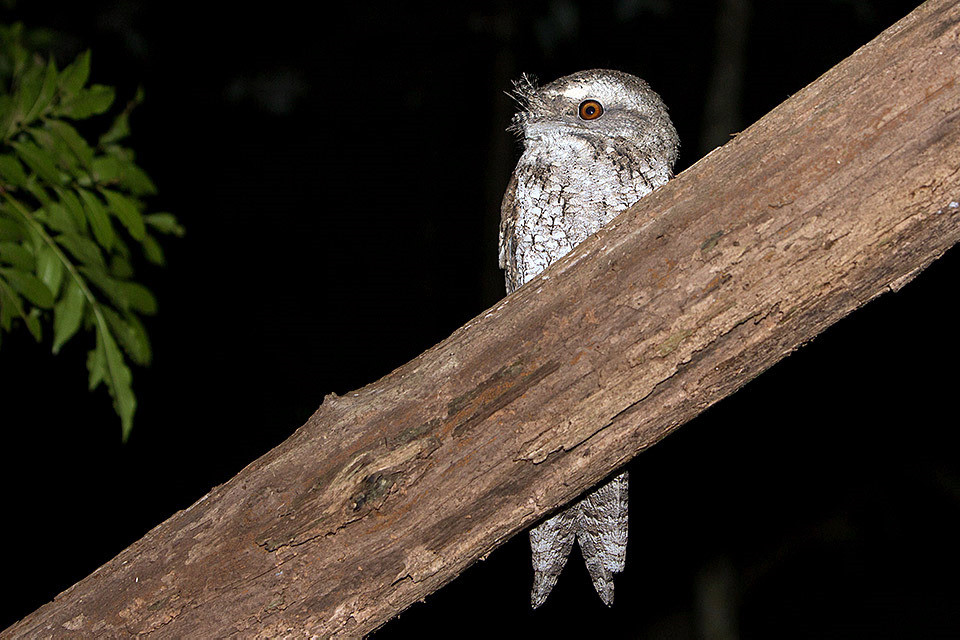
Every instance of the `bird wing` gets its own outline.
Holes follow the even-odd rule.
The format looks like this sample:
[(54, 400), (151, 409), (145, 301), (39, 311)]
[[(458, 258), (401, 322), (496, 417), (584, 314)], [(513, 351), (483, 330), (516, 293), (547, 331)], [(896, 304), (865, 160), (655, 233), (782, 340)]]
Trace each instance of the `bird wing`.
[(515, 195), (517, 187), (517, 177), (515, 171), (511, 177), (506, 189), (501, 206), (501, 219), (499, 235), (499, 266), (504, 270), (507, 293), (510, 293), (518, 287), (515, 249), (514, 244), (514, 230), (518, 214), (515, 199)]
[(576, 537), (576, 523), (579, 513), (579, 506), (574, 506), (550, 518), (531, 530), (529, 534), (534, 572), (534, 581), (531, 593), (531, 606), (535, 609), (546, 600), (566, 563)]
[(578, 542), (594, 587), (606, 605), (612, 605), (614, 592), (613, 574), (621, 572), (624, 568), (628, 535), (628, 473), (624, 472), (586, 497), (578, 504), (579, 514), (575, 528)]

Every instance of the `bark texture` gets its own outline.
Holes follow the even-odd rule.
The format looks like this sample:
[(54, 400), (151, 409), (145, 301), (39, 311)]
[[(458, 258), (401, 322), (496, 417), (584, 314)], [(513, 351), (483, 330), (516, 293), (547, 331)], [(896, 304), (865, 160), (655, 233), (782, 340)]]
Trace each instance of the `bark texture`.
[(440, 587), (508, 538), (577, 495), (719, 399), (728, 395), (843, 316), (885, 291), (901, 287), (960, 238), (960, 5), (950, 0), (930, 0), (727, 144), (627, 212), (544, 273), (422, 355), (377, 382), (340, 398), (332, 395), (295, 435), (183, 512), (177, 513), (88, 577), (3, 633), (2, 637), (111, 637), (153, 633), (153, 637), (357, 637)]

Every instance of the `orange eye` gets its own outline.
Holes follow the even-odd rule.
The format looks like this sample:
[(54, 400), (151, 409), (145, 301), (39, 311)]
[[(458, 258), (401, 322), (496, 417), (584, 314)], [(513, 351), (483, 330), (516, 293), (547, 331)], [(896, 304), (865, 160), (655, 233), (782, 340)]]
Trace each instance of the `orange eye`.
[(593, 120), (601, 116), (603, 112), (603, 107), (597, 100), (589, 99), (582, 102), (579, 106), (579, 118), (586, 120)]

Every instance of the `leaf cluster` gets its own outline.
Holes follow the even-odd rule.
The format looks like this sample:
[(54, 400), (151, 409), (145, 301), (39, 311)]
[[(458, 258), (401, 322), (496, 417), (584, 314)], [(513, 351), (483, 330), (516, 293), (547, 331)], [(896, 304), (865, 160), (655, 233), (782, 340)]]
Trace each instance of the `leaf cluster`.
[(52, 328), (52, 349), (55, 354), (81, 331), (94, 334), (87, 360), (90, 390), (105, 383), (121, 421), (123, 439), (129, 437), (136, 406), (129, 363), (146, 366), (151, 360), (150, 342), (140, 318), (156, 313), (157, 303), (152, 293), (134, 279), (134, 265), (141, 257), (159, 266), (165, 262), (158, 235), (182, 235), (184, 231), (172, 213), (147, 213), (146, 198), (156, 193), (155, 185), (135, 161), (133, 151), (122, 144), (130, 133), (129, 112), (144, 99), (140, 90), (93, 142), (76, 130), (79, 123), (92, 127), (114, 104), (115, 89), (101, 84), (88, 84), (91, 56), (88, 50), (64, 68), (25, 47), (23, 25), (0, 26), (0, 338), (22, 324), (37, 341), (43, 340), (45, 327)]

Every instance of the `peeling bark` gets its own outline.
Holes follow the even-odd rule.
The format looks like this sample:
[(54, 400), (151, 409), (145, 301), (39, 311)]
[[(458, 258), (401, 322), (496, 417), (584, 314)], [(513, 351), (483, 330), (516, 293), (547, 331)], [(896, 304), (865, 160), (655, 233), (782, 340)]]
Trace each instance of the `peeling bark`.
[(377, 382), (342, 397), (331, 396), (297, 433), (186, 510), (176, 514), (88, 577), (3, 633), (2, 637), (109, 637), (151, 633), (156, 637), (288, 636), (353, 637), (368, 632), (447, 582), (517, 532), (577, 495), (716, 401), (732, 393), (831, 324), (883, 292), (900, 288), (960, 238), (960, 6), (949, 0), (930, 0), (730, 142), (625, 213), (544, 273), (431, 349)]

